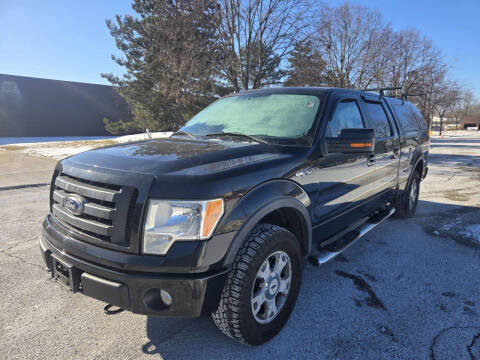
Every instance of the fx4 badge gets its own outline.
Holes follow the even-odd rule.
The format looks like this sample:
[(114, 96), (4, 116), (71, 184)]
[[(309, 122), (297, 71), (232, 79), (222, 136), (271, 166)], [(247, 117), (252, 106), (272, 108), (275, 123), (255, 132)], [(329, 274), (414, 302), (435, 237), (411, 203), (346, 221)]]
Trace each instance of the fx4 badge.
[(296, 174), (297, 177), (304, 176), (312, 175), (318, 172), (320, 170), (316, 167), (312, 168), (306, 168), (299, 170)]

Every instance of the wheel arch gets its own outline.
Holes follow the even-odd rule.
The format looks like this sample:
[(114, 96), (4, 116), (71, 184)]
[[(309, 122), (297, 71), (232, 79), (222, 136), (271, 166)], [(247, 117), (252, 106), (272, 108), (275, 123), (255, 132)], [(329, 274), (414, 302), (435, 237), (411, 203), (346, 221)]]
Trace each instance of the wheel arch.
[(406, 184), (405, 190), (407, 189), (410, 183), (414, 173), (418, 172), (420, 176), (420, 179), (422, 179), (422, 175), (423, 171), (424, 161), (422, 156), (419, 156), (414, 163), (413, 167), (412, 165), (412, 170), (409, 176), (408, 180)]
[(235, 256), (250, 232), (258, 223), (272, 223), (286, 228), (294, 234), (300, 243), (303, 255), (306, 256), (310, 252), (312, 244), (312, 228), (310, 216), (308, 209), (310, 205), (310, 200), (305, 190), (296, 183), (288, 180), (273, 180), (260, 185), (250, 191), (242, 197), (225, 219), (222, 220), (217, 231), (221, 232), (232, 231), (236, 231), (236, 234), (229, 247), (223, 261), (225, 267), (234, 261)]
[(413, 173), (414, 175), (417, 171), (419, 173), (420, 177), (420, 182), (422, 179), (423, 169), (424, 163), (423, 156), (418, 156), (417, 158), (413, 163), (411, 168), (412, 170), (408, 176), (408, 177), (407, 181), (403, 183), (400, 187), (397, 192), (397, 198), (400, 198), (408, 188), (410, 185), (411, 180), (412, 182)]
[(422, 177), (424, 166), (424, 162), (423, 158), (420, 158), (415, 165), (415, 167), (413, 169), (412, 174), (417, 171), (419, 172), (420, 177)]
[(413, 157), (410, 163), (411, 169), (411, 171), (408, 177), (407, 181), (400, 185), (399, 191), (399, 195), (401, 195), (401, 193), (407, 189), (411, 181), (413, 174), (417, 171), (419, 171), (420, 177), (422, 179), (423, 170), (424, 166), (424, 157), (422, 153), (417, 153), (417, 155)]

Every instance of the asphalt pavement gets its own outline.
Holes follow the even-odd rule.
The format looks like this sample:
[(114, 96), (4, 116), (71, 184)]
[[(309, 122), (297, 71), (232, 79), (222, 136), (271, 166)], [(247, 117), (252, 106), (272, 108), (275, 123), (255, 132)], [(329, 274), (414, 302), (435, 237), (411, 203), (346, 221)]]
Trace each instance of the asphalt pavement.
[[(317, 268), (307, 264), (298, 301), (291, 318), (281, 333), (269, 343), (259, 347), (249, 347), (235, 343), (220, 333), (209, 318), (189, 319), (166, 319), (136, 315), (126, 312), (113, 316), (103, 314), (104, 303), (68, 291), (48, 278), (42, 263), (38, 247), (41, 222), (48, 210), (48, 178), (54, 162), (41, 158), (24, 157), (5, 150), (0, 156), (0, 177), (4, 182), (0, 190), (0, 359), (271, 359), (480, 359), (480, 137), (447, 137), (432, 139), (430, 171), (422, 185), (417, 217), (406, 220), (392, 219), (379, 226), (333, 261)], [(20, 160), (33, 165), (24, 174), (7, 158)], [(22, 180), (23, 187), (15, 189), (15, 181), (9, 181), (5, 168)]]

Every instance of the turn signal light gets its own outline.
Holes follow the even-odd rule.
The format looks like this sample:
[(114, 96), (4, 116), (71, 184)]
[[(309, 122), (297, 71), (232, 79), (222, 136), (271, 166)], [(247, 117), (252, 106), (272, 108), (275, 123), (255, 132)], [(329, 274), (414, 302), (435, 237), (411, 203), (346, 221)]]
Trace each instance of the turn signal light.
[(202, 238), (209, 237), (223, 214), (224, 210), (224, 203), (222, 199), (217, 199), (206, 202), (205, 207), (201, 234)]
[(371, 147), (372, 145), (372, 143), (350, 143), (350, 147), (355, 148), (367, 147)]

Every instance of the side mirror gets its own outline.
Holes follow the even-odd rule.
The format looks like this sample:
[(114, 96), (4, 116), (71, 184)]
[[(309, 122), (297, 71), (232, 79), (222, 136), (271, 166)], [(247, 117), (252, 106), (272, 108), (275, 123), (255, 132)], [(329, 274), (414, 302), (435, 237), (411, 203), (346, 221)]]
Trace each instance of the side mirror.
[(349, 129), (342, 129), (338, 137), (334, 138), (332, 137), (328, 137), (324, 139), (323, 149), (325, 154), (332, 153), (369, 153), (374, 151), (375, 139), (375, 131), (372, 129), (362, 129), (353, 128)]

